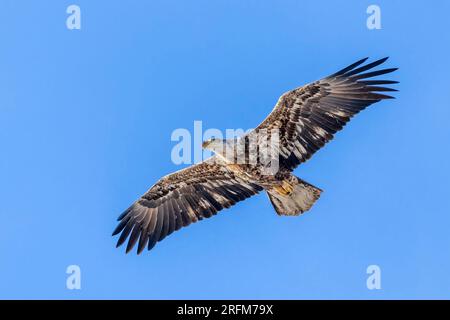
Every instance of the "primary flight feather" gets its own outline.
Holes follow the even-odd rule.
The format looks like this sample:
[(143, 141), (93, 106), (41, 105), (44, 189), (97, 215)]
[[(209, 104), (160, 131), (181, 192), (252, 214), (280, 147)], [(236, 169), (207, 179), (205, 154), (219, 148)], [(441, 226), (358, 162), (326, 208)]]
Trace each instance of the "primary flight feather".
[[(314, 203), (320, 196), (321, 190), (293, 175), (292, 171), (300, 164), (306, 161), (319, 149), (323, 146), (356, 114), (368, 106), (381, 100), (394, 98), (380, 92), (397, 91), (384, 85), (399, 83), (391, 80), (366, 80), (398, 69), (394, 68), (368, 71), (385, 62), (387, 57), (364, 65), (367, 57), (327, 77), (283, 94), (268, 117), (254, 130), (241, 138), (229, 140), (212, 139), (204, 142), (202, 147), (213, 151), (215, 155), (203, 162), (171, 174), (162, 178), (124, 212), (118, 217), (119, 223), (112, 235), (121, 233), (116, 246), (120, 246), (128, 240), (126, 252), (130, 251), (137, 243), (138, 253), (142, 252), (145, 248), (152, 249), (156, 243), (180, 228), (202, 219), (213, 216), (219, 211), (265, 190), (278, 215), (298, 215), (310, 209)], [(269, 145), (277, 152), (276, 160), (277, 171), (267, 175), (267, 167), (274, 164), (273, 159), (267, 162), (262, 161), (259, 155), (256, 162), (236, 162), (237, 146), (240, 142), (244, 147), (244, 159), (252, 158), (252, 153), (263, 149), (263, 145), (259, 137), (263, 133), (270, 138), (275, 131), (277, 135), (276, 144)]]

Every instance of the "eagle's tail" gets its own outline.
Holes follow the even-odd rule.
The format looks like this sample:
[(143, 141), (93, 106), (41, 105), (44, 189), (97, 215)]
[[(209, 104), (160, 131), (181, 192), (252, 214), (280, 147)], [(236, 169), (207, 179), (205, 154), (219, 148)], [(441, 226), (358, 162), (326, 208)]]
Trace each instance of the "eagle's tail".
[(293, 175), (290, 176), (290, 177), (282, 181), (281, 184), (275, 186), (267, 191), (269, 198), (276, 211), (280, 215), (296, 216), (301, 214), (310, 209), (315, 202), (320, 196), (322, 190), (308, 183)]

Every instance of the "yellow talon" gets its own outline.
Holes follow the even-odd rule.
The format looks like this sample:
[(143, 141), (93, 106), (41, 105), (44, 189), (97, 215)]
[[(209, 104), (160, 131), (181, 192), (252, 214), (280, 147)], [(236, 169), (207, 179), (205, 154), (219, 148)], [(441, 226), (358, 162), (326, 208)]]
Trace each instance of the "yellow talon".
[(283, 182), (283, 188), (286, 190), (287, 194), (291, 194), (292, 193), (294, 188), (293, 187), (290, 183), (285, 180)]
[(278, 193), (282, 195), (290, 195), (293, 191), (293, 186), (286, 181), (283, 181), (281, 185), (278, 185), (273, 188), (278, 192), (276, 193)]

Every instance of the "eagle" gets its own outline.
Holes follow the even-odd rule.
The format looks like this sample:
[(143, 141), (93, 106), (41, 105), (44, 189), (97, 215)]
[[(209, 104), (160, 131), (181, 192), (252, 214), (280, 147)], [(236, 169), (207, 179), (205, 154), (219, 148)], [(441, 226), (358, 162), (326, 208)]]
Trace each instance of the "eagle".
[[(126, 248), (127, 253), (137, 244), (138, 255), (147, 247), (149, 251), (159, 242), (175, 231), (205, 218), (212, 217), (220, 211), (265, 190), (277, 214), (283, 216), (297, 216), (309, 210), (320, 197), (322, 190), (292, 174), (295, 168), (306, 161), (318, 150), (333, 138), (336, 132), (342, 129), (353, 116), (370, 105), (385, 99), (395, 98), (384, 93), (397, 90), (386, 85), (395, 84), (399, 81), (371, 79), (375, 77), (393, 72), (398, 68), (373, 69), (386, 61), (388, 57), (366, 64), (367, 58), (362, 59), (327, 77), (284, 93), (278, 100), (273, 110), (259, 126), (239, 138), (227, 139), (212, 138), (203, 142), (202, 147), (213, 152), (213, 156), (204, 161), (163, 177), (117, 218), (119, 222), (112, 235), (119, 235), (117, 248), (128, 240)], [(256, 156), (256, 161), (236, 161), (238, 145), (243, 146), (244, 159), (248, 159), (267, 145), (276, 151), (269, 156)], [(264, 142), (262, 138), (253, 138), (262, 132), (272, 137), (271, 132), (276, 132), (275, 142)], [(267, 171), (268, 166), (276, 167), (277, 170)]]

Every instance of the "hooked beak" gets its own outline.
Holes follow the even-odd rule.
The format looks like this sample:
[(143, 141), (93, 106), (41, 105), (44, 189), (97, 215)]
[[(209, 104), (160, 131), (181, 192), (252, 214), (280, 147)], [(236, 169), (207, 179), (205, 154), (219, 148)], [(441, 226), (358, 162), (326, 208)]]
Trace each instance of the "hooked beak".
[(208, 141), (204, 141), (202, 144), (202, 148), (204, 149), (206, 148), (210, 145), (211, 141), (212, 140), (206, 140)]

